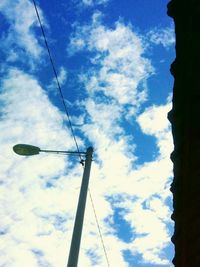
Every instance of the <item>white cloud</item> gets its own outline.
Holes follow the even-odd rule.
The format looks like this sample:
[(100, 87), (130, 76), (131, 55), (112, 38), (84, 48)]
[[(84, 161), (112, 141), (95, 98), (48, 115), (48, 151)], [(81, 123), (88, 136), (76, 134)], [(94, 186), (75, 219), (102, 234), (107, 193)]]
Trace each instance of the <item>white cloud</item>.
[(175, 35), (174, 30), (172, 27), (168, 27), (163, 29), (156, 28), (149, 31), (147, 35), (148, 39), (154, 44), (159, 45), (159, 44), (164, 46), (163, 47), (167, 49), (171, 46), (175, 44)]
[[(7, 30), (4, 34), (3, 40), (1, 40), (4, 51), (8, 56), (8, 61), (23, 60), (25, 56), (29, 56), (29, 61), (36, 60), (40, 61), (43, 51), (37, 38), (34, 32), (34, 28), (38, 26), (37, 18), (35, 12), (33, 4), (28, 0), (23, 0), (15, 1), (15, 4), (12, 0), (8, 0), (2, 2), (0, 6), (0, 11), (4, 16), (9, 24), (9, 28)], [(43, 14), (39, 7), (38, 8), (43, 24), (44, 20)], [(12, 55), (10, 55), (10, 50), (12, 51)]]
[[(169, 158), (169, 153), (171, 142), (170, 129), (167, 122), (166, 116), (168, 105), (150, 107), (141, 114), (137, 120), (144, 134), (154, 135), (160, 153), (154, 161), (146, 163), (141, 166), (136, 165), (134, 151), (136, 145), (132, 136), (126, 134), (124, 123), (130, 110), (134, 110), (131, 119), (135, 118), (147, 96), (146, 87), (146, 81), (153, 71), (150, 61), (143, 56), (145, 46), (138, 35), (133, 31), (132, 27), (119, 22), (112, 28), (105, 27), (100, 20), (100, 13), (94, 13), (92, 25), (79, 26), (71, 41), (70, 50), (72, 54), (81, 50), (92, 52), (91, 67), (85, 75), (81, 75), (88, 97), (78, 103), (85, 112), (77, 120), (85, 123), (79, 130), (95, 148), (95, 154), (91, 173), (90, 188), (98, 217), (110, 263), (116, 266), (127, 267), (128, 263), (123, 258), (122, 251), (129, 249), (134, 255), (141, 254), (143, 262), (158, 264), (168, 263), (166, 256), (160, 254), (169, 242), (169, 234), (166, 226), (169, 222), (169, 209), (165, 204), (166, 199), (170, 196), (169, 185), (172, 168)], [(20, 70), (12, 68), (3, 78), (2, 93), (0, 98), (2, 119), (0, 129), (2, 137), (0, 143), (2, 152), (0, 160), (2, 164), (0, 168), (2, 174), (0, 182), (1, 226), (2, 231), (0, 245), (0, 265), (5, 266), (21, 267), (21, 265), (62, 267), (66, 265), (80, 183), (82, 168), (72, 161), (57, 155), (40, 155), (33, 157), (21, 158), (13, 153), (12, 148), (14, 144), (23, 142), (37, 145), (41, 148), (75, 150), (74, 144), (69, 132), (64, 124), (65, 116), (53, 105), (35, 77), (31, 76)], [(79, 262), (81, 266), (91, 266), (105, 267), (106, 263), (90, 200), (87, 204)], [(130, 238), (132, 242), (124, 242), (118, 237), (112, 223), (116, 206), (123, 208), (122, 218), (131, 226)], [(65, 82), (66, 72), (61, 68), (60, 74), (61, 82)], [(27, 30), (23, 30), (21, 42), (25, 41)], [(82, 148), (83, 144), (78, 137), (78, 142)], [(109, 198), (115, 199), (112, 206)], [(13, 20), (14, 26), (17, 21)]]
[(105, 4), (110, 0), (82, 0), (82, 3), (86, 6), (93, 6)]
[(145, 134), (154, 135), (156, 135), (155, 134), (159, 136), (162, 132), (169, 128), (169, 123), (167, 119), (167, 114), (169, 111), (171, 107), (171, 104), (167, 104), (169, 105), (157, 106), (152, 106), (146, 109), (137, 119), (142, 129), (142, 130)]
[[(67, 72), (65, 68), (64, 67), (60, 67), (60, 69), (58, 73), (58, 76), (57, 76), (59, 84), (61, 85), (59, 86), (63, 86), (67, 80)], [(54, 79), (53, 77), (52, 83), (51, 81), (50, 85), (48, 85), (48, 88), (49, 90), (54, 92), (55, 93), (59, 92), (58, 91), (58, 85), (55, 77)]]
[[(7, 233), (2, 235), (1, 244), (1, 264), (7, 264), (4, 266), (21, 266), (22, 258), (24, 263), (28, 262), (33, 266), (41, 266), (41, 262), (45, 262), (50, 266), (65, 266), (67, 253), (71, 237), (72, 223), (76, 202), (71, 202), (78, 194), (80, 184), (81, 168), (68, 168), (69, 164), (62, 157), (44, 155), (28, 158), (20, 158), (12, 153), (11, 148), (13, 144), (24, 141), (39, 145), (43, 148), (63, 148), (68, 144), (67, 149), (71, 149), (73, 144), (71, 139), (62, 126), (63, 116), (49, 101), (46, 95), (34, 78), (16, 69), (12, 69), (9, 74), (4, 80), (3, 86), (4, 90), (1, 97), (3, 117), (1, 125), (2, 142), (1, 146), (4, 153), (1, 157), (2, 167), (1, 171), (4, 175), (1, 179), (1, 199), (3, 224), (1, 228)], [(164, 158), (132, 170), (133, 152), (131, 160), (128, 150), (128, 138), (123, 134), (123, 130), (118, 124), (118, 116), (120, 116), (120, 108), (114, 105), (116, 109), (112, 110), (112, 103), (99, 103), (95, 111), (94, 99), (88, 100), (86, 106), (91, 121), (82, 128), (84, 132), (96, 147), (95, 152), (101, 162), (93, 162), (90, 186), (110, 262), (124, 267), (128, 266), (122, 255), (122, 250), (129, 249), (133, 254), (141, 253), (144, 261), (155, 263), (166, 263), (166, 259), (161, 260), (160, 251), (169, 243), (169, 235), (166, 229), (166, 223), (169, 217), (169, 211), (164, 202), (169, 195), (169, 189), (166, 184), (171, 172), (171, 164)], [(88, 201), (86, 212), (80, 259), (81, 266), (93, 266), (94, 261), (98, 262), (97, 266), (104, 267), (106, 264), (92, 211), (91, 203)], [(115, 197), (121, 196), (122, 202), (116, 201), (115, 206), (125, 208), (124, 219), (131, 225), (133, 236), (142, 233), (147, 235), (137, 237), (130, 243), (125, 243), (118, 238), (112, 226), (104, 221), (108, 216), (112, 218), (114, 209), (108, 202), (107, 197)], [(116, 134), (120, 133), (120, 139), (113, 138)], [(51, 184), (51, 187), (47, 187), (47, 183)], [(145, 202), (146, 208), (144, 209), (143, 202)], [(102, 111), (102, 115), (97, 110)], [(155, 129), (154, 134), (158, 134)]]
[[(12, 69), (4, 79), (1, 97), (3, 118), (1, 124), (1, 147), (4, 152), (1, 156), (1, 206), (1, 229), (5, 229), (0, 242), (1, 265), (18, 267), (24, 264), (31, 266), (41, 266), (42, 262), (50, 266), (65, 266), (70, 242), (74, 215), (80, 184), (81, 168), (73, 165), (62, 157), (54, 155), (41, 155), (33, 157), (21, 158), (13, 153), (12, 146), (17, 143), (29, 143), (38, 145), (42, 148), (73, 150), (74, 146), (73, 141), (63, 126), (63, 115), (49, 101), (47, 96), (33, 76), (28, 75), (17, 69)], [(104, 181), (99, 180), (99, 166), (94, 163), (94, 169), (98, 170), (97, 176), (92, 181), (100, 185), (98, 194), (94, 194), (95, 205), (99, 206), (97, 211), (105, 238), (106, 247), (112, 262), (119, 262), (121, 266), (127, 266), (119, 252), (124, 244), (112, 234), (109, 226), (104, 225), (104, 219), (113, 211), (104, 197)], [(87, 211), (80, 255), (81, 266), (93, 266), (91, 259), (97, 256), (85, 256), (87, 251), (96, 248), (96, 254), (99, 259), (99, 266), (105, 266), (105, 260), (90, 203), (88, 203), (89, 207)], [(114, 250), (118, 257), (113, 257)], [(96, 193), (92, 188), (91, 192)]]
[(124, 209), (124, 219), (130, 224), (132, 231), (132, 243), (123, 244), (122, 250), (128, 249), (134, 254), (141, 254), (143, 262), (154, 264), (170, 264), (165, 255), (162, 255), (163, 249), (170, 244), (170, 234), (167, 229), (167, 224), (171, 223), (170, 218), (170, 211), (165, 202), (170, 195), (169, 186), (172, 174), (172, 165), (169, 159), (169, 154), (172, 150), (172, 143), (169, 124), (167, 120), (167, 113), (170, 108), (170, 104), (150, 107), (137, 117), (137, 121), (145, 135), (154, 135), (159, 152), (156, 159), (141, 166), (135, 165), (134, 144), (134, 137), (126, 135), (125, 128), (122, 124), (126, 119), (133, 120), (141, 105), (146, 100), (146, 81), (153, 71), (150, 61), (143, 56), (146, 45), (142, 43), (142, 39), (133, 30), (131, 26), (126, 26), (118, 21), (113, 29), (103, 26), (100, 13), (95, 13), (92, 25), (77, 26), (75, 35), (71, 39), (69, 50), (70, 54), (87, 51), (92, 52), (91, 65), (88, 72), (81, 76), (81, 80), (84, 84), (89, 96), (82, 104), (87, 112), (87, 119), (82, 129), (87, 137), (94, 145), (101, 166), (93, 165), (93, 177), (91, 183), (96, 199), (98, 213), (103, 217), (112, 217), (112, 212), (105, 208), (102, 213), (98, 207), (104, 207), (103, 203), (99, 202), (102, 196), (115, 199), (114, 207), (120, 207)]
[(92, 25), (81, 26), (77, 26), (75, 35), (71, 37), (71, 42), (68, 50), (71, 55), (79, 51), (87, 50), (90, 52), (96, 52), (96, 56), (90, 59), (94, 66), (87, 75), (83, 74), (80, 78), (87, 84), (86, 88), (89, 94), (103, 93), (106, 97), (110, 97), (115, 100), (121, 105), (129, 104), (129, 105), (138, 107), (143, 102), (146, 100), (146, 90), (145, 83), (147, 79), (153, 71), (153, 68), (149, 60), (143, 56), (145, 49), (141, 39), (132, 29), (131, 26), (125, 26), (123, 23), (117, 22), (114, 28), (107, 28), (100, 22), (101, 16), (100, 12), (93, 15), (93, 20)]
[[(136, 232), (136, 236), (133, 240), (131, 246), (130, 244), (130, 248), (133, 252), (138, 252), (144, 254), (143, 258), (146, 262), (153, 263), (161, 264), (163, 263), (167, 264), (168, 262), (166, 259), (164, 260), (159, 259), (158, 256), (167, 243), (171, 240), (170, 239), (166, 230), (166, 225), (157, 217), (157, 212), (147, 208), (145, 210), (139, 202), (134, 202), (131, 207), (132, 211), (127, 216), (127, 218)], [(160, 203), (162, 209), (166, 209), (162, 203)], [(168, 216), (170, 215), (169, 211), (167, 215)], [(160, 238), (162, 235), (162, 239)]]
[(81, 13), (87, 9), (87, 10), (91, 10), (96, 8), (99, 7), (104, 7), (108, 4), (110, 0), (72, 0), (73, 6), (77, 10)]
[[(31, 250), (37, 249), (42, 251), (45, 259), (55, 266), (63, 266), (64, 257), (67, 252), (62, 248), (66, 246), (66, 238), (63, 233), (67, 231), (69, 224), (72, 219), (72, 215), (66, 215), (74, 211), (76, 205), (71, 203), (70, 196), (77, 195), (77, 184), (80, 180), (78, 178), (81, 174), (81, 167), (73, 169), (70, 162), (62, 156), (50, 155), (40, 155), (36, 157), (25, 158), (21, 158), (13, 153), (12, 146), (17, 143), (29, 143), (37, 145), (45, 149), (59, 149), (73, 150), (74, 144), (72, 139), (69, 133), (63, 125), (63, 116), (56, 107), (50, 103), (47, 96), (34, 78), (16, 69), (12, 69), (4, 79), (1, 97), (1, 112), (2, 116), (1, 125), (1, 149), (5, 152), (1, 154), (1, 206), (1, 229), (5, 229), (5, 234), (1, 235), (0, 252), (1, 254), (0, 265), (4, 266), (22, 266), (22, 260), (24, 265), (35, 266), (39, 266), (36, 259), (37, 258)], [(69, 166), (71, 170), (69, 175), (66, 173)]]
[(167, 103), (166, 105), (156, 106), (154, 105), (148, 108), (139, 116), (138, 115), (137, 121), (139, 124), (143, 132), (146, 134), (155, 136), (157, 139), (157, 143), (160, 150), (160, 154), (165, 157), (169, 155), (170, 155), (171, 151), (172, 151), (173, 147), (171, 136), (171, 129), (169, 121), (167, 119), (167, 114), (171, 109), (171, 103)]
[[(162, 251), (170, 242), (170, 234), (167, 229), (167, 224), (171, 223), (170, 218), (170, 211), (164, 201), (171, 196), (169, 189), (172, 173), (172, 165), (169, 159), (169, 154), (172, 150), (172, 144), (169, 126), (167, 120), (167, 111), (169, 104), (165, 106), (157, 107), (158, 116), (162, 117), (165, 122), (162, 127), (156, 127), (157, 120), (154, 118), (149, 110), (144, 112), (144, 116), (151, 119), (152, 130), (150, 131), (150, 125), (143, 123), (142, 128), (145, 134), (151, 132), (156, 138), (158, 147), (160, 152), (156, 160), (145, 164), (141, 166), (134, 166), (134, 147), (131, 154), (127, 138), (121, 129), (119, 141), (115, 137), (115, 131), (119, 126), (114, 127), (113, 122), (117, 122), (118, 117), (117, 112), (110, 113), (108, 108), (112, 109), (112, 105), (107, 105), (107, 115), (110, 119), (104, 121), (104, 114), (102, 120), (107, 124), (103, 128), (101, 125), (101, 108), (97, 105), (96, 113), (92, 113), (91, 110), (87, 109), (95, 124), (90, 124), (83, 127), (87, 135), (97, 148), (96, 151), (101, 161), (101, 168), (97, 167), (93, 167), (94, 178), (91, 182), (91, 186), (95, 192), (96, 196), (101, 195), (108, 197), (121, 196), (122, 201), (116, 201), (115, 207), (121, 207), (126, 210), (124, 218), (132, 226), (132, 236), (136, 235), (136, 239), (133, 239), (130, 244), (124, 245), (124, 249), (127, 248), (134, 254), (140, 253), (144, 262), (148, 262), (154, 264), (169, 264), (169, 261), (162, 255)], [(102, 203), (98, 202), (98, 198), (96, 199), (97, 207), (103, 207)], [(105, 216), (113, 213), (108, 213), (104, 211), (104, 215), (99, 211), (100, 214)], [(101, 104), (106, 110), (106, 103)], [(142, 207), (145, 202), (146, 208)], [(163, 148), (163, 142), (165, 142), (165, 146)]]

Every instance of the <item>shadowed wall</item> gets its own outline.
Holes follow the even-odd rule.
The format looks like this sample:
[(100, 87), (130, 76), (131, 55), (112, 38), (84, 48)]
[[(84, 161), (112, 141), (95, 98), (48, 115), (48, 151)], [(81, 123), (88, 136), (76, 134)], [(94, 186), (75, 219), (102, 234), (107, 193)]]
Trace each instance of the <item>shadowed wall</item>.
[(172, 127), (172, 131), (175, 147), (171, 157), (174, 164), (174, 179), (171, 188), (173, 195), (173, 200), (174, 210), (172, 217), (175, 222), (175, 231), (172, 240), (175, 246), (175, 255), (173, 262), (176, 267), (200, 267), (200, 0), (172, 0), (168, 5), (168, 15), (174, 19), (176, 38), (176, 58), (171, 67), (171, 72), (174, 77), (173, 98), (173, 108), (168, 114)]

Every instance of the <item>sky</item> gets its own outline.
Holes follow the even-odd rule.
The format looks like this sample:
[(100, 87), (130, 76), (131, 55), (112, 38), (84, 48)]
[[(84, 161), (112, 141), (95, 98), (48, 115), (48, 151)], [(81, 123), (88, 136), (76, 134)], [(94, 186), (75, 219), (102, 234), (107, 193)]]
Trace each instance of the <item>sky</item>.
[[(171, 130), (167, 115), (171, 108), (173, 79), (168, 70), (175, 56), (174, 22), (166, 15), (168, 0), (68, 0), (52, 1), (37, 0), (37, 6), (46, 35), (79, 148), (82, 152), (92, 145), (94, 152), (89, 187), (102, 235), (108, 259), (106, 259), (98, 229), (91, 200), (88, 195), (79, 259), (78, 267), (117, 267), (172, 267), (174, 248), (171, 242), (173, 232), (172, 211), (172, 195), (170, 191), (170, 185), (173, 179), (172, 166), (169, 156), (173, 149)], [(76, 151), (66, 114), (59, 93), (32, 1), (26, 0), (1, 0), (0, 5), (0, 70), (1, 74), (0, 89), (0, 145), (1, 149), (0, 162), (0, 218), (0, 266), (9, 267), (66, 267), (83, 169), (78, 158), (54, 154), (43, 153), (30, 157), (25, 157), (14, 154), (12, 147), (19, 143), (32, 144), (44, 149)]]

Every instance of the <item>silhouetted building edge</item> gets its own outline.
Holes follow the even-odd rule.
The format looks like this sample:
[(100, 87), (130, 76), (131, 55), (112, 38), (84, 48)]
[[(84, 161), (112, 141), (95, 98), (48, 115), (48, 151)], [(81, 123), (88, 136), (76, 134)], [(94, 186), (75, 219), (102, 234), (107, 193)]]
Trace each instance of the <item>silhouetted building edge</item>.
[(175, 255), (173, 262), (176, 267), (200, 267), (200, 0), (172, 0), (168, 5), (168, 15), (174, 19), (176, 39), (176, 58), (171, 67), (171, 72), (174, 77), (173, 98), (173, 106), (171, 111), (169, 112), (168, 117), (172, 125), (172, 131), (174, 143), (174, 150), (171, 156), (174, 166), (174, 178), (171, 186), (171, 190), (173, 194), (173, 201), (174, 211), (171, 218), (175, 221), (175, 230), (172, 239), (175, 246)]

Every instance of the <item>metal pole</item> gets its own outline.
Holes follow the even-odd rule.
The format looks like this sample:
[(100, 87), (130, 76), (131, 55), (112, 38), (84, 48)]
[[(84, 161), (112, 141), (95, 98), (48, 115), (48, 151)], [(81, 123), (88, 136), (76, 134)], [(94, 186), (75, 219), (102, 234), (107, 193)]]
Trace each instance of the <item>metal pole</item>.
[(86, 158), (84, 170), (79, 198), (77, 209), (74, 226), (69, 255), (67, 267), (77, 267), (81, 238), (83, 223), (85, 208), (86, 201), (89, 181), (90, 172), (92, 159), (93, 148), (89, 147), (86, 152)]

